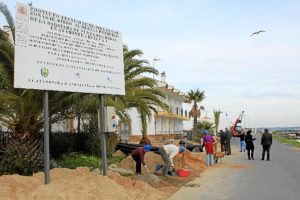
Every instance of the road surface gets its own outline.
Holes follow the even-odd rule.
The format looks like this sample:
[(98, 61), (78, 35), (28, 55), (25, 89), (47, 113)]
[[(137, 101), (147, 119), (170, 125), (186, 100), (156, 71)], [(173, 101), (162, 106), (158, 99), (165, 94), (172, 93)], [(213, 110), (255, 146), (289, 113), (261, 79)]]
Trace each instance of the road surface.
[(197, 200), (262, 200), (300, 200), (300, 151), (283, 144), (276, 142), (274, 142), (271, 148), (271, 161), (261, 161), (261, 156), (262, 148), (260, 144), (260, 139), (258, 136), (255, 145), (255, 149), (254, 160), (248, 160), (246, 153), (242, 152), (239, 152), (238, 142), (238, 138), (233, 138), (233, 155), (229, 156), (226, 156), (223, 163), (219, 163), (212, 167), (207, 168), (200, 176), (200, 177), (191, 182), (170, 197), (171, 200)]

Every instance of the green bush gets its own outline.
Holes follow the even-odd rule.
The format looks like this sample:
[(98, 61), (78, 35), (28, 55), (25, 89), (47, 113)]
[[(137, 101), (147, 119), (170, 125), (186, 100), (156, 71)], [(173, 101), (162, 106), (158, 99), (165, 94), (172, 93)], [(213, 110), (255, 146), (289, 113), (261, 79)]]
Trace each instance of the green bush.
[(202, 143), (203, 134), (201, 133), (196, 133), (198, 134), (193, 137), (194, 142), (196, 142), (200, 144)]
[[(119, 143), (119, 139), (116, 133), (109, 133), (107, 134), (106, 135), (106, 152), (109, 156), (113, 154), (118, 143)], [(101, 142), (100, 137), (93, 138), (95, 137), (89, 137), (88, 141), (87, 142), (87, 146), (88, 152), (94, 155), (101, 155)]]
[(41, 171), (43, 168), (43, 163), (38, 161), (29, 161), (31, 160), (24, 158), (26, 157), (21, 158), (17, 158), (14, 153), (7, 153), (3, 155), (0, 164), (0, 175), (7, 174), (14, 174), (16, 173), (22, 175), (31, 175), (36, 172)]
[(87, 142), (87, 148), (88, 152), (94, 155), (101, 155), (101, 142), (99, 138), (93, 138), (95, 139), (89, 138)]

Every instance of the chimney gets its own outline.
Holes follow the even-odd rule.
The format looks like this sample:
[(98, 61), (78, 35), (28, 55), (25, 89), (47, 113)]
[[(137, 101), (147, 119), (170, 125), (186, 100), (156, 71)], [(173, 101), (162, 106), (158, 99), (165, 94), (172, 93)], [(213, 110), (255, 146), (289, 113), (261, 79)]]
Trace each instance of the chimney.
[(161, 74), (161, 80), (162, 82), (166, 82), (166, 74), (164, 70)]

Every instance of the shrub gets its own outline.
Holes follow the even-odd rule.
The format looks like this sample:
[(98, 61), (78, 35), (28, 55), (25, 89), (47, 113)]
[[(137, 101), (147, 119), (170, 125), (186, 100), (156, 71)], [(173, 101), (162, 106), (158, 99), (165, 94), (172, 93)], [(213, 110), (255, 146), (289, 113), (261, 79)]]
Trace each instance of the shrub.
[[(107, 133), (105, 134), (106, 138), (106, 151), (107, 155), (112, 155), (114, 152), (116, 147), (120, 140), (116, 133)], [(96, 155), (101, 155), (101, 151), (102, 152), (100, 136), (98, 137), (89, 137), (87, 143), (87, 148), (89, 153)]]
[(31, 161), (25, 157), (21, 158), (17, 158), (14, 153), (5, 153), (2, 157), (0, 164), (0, 173), (1, 175), (6, 174), (12, 174), (16, 173), (22, 175), (31, 175), (36, 172), (41, 171), (43, 168), (43, 163), (41, 162), (35, 161)]

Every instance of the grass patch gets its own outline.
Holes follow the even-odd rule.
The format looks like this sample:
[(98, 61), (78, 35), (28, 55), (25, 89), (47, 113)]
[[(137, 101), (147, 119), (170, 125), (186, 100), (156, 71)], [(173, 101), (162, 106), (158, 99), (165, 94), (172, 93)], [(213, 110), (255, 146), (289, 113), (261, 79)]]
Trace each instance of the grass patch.
[(124, 177), (130, 177), (134, 174), (128, 173), (121, 173), (120, 175)]
[[(102, 169), (102, 157), (100, 156), (90, 155), (81, 153), (77, 154), (71, 153), (73, 154), (64, 154), (58, 161), (61, 167), (66, 168), (72, 169), (76, 169), (78, 167), (88, 167), (92, 170), (97, 168)], [(117, 165), (121, 162), (122, 158), (120, 157), (107, 157), (107, 159), (108, 165), (112, 164), (116, 164)]]
[(283, 138), (279, 136), (276, 135), (272, 137), (274, 138), (274, 139), (282, 143), (290, 145), (294, 147), (300, 148), (300, 142), (296, 141), (296, 139), (293, 139)]

